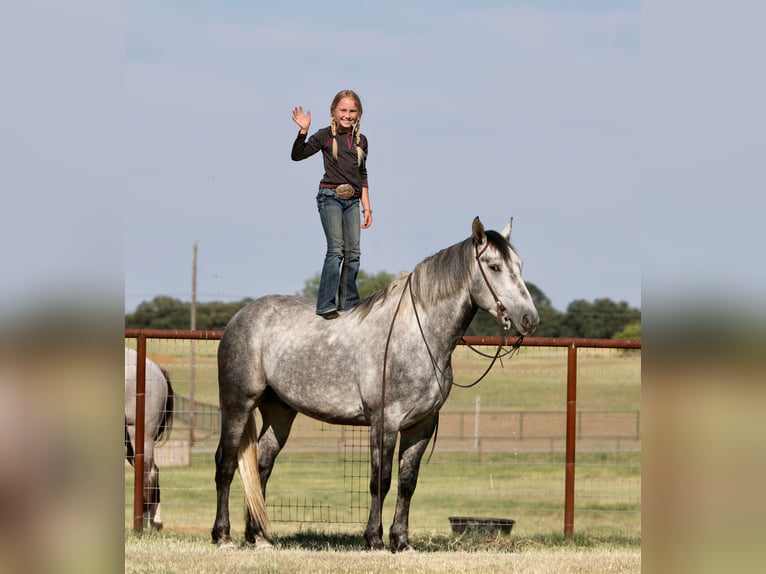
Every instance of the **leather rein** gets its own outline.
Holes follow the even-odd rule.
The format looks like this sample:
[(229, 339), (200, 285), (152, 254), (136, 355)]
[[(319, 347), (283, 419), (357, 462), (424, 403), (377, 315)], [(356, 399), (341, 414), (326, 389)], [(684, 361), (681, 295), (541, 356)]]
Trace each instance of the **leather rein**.
[[(489, 372), (498, 358), (500, 358), (502, 363), (502, 358), (518, 351), (522, 344), (524, 336), (519, 334), (519, 337), (509, 350), (501, 354), (502, 347), (507, 346), (507, 337), (504, 335), (498, 345), (497, 350), (490, 364), (481, 376), (472, 383), (465, 385), (458, 384), (453, 381), (452, 385), (463, 388), (471, 388), (480, 382)], [(488, 241), (480, 252), (475, 244), (475, 257), (479, 269), (484, 280), (485, 284), (495, 300), (497, 312), (497, 319), (503, 327), (504, 331), (507, 329), (501, 317), (506, 310), (490, 283), (482, 265), (480, 257), (485, 252), (489, 245)], [(473, 351), (485, 357), (490, 357), (490, 356), (465, 343), (464, 339), (461, 336), (461, 340)]]

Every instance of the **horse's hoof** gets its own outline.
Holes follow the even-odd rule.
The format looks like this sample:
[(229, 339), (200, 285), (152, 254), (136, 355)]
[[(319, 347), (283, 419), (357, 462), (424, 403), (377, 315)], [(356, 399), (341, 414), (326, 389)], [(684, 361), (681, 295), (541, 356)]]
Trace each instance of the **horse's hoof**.
[(408, 543), (397, 548), (392, 547), (392, 553), (414, 553), (417, 551), (410, 545)]
[(227, 539), (222, 539), (216, 543), (217, 547), (222, 550), (235, 550), (236, 546), (230, 537)]
[(270, 551), (273, 550), (273, 544), (269, 540), (265, 538), (260, 536), (256, 536), (255, 546), (256, 550)]
[(161, 522), (153, 522), (152, 525), (152, 529), (157, 532), (162, 531), (163, 527), (163, 523)]

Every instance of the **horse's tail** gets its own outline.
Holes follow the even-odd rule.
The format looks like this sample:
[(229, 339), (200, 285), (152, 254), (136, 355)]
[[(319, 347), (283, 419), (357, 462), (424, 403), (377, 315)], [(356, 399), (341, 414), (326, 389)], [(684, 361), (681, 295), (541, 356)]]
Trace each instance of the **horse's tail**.
[(125, 418), (125, 437), (126, 455), (126, 459), (132, 467), (134, 464), (134, 458), (135, 458), (133, 446), (129, 434), (127, 421)]
[(167, 391), (165, 403), (154, 437), (155, 442), (168, 437), (172, 427), (174, 415), (174, 391), (172, 387), (168, 371), (164, 368), (160, 367), (161, 370), (166, 382)]
[(241, 440), (238, 452), (238, 467), (243, 488), (246, 506), (256, 523), (260, 525), (262, 532), (267, 539), (271, 540), (270, 524), (264, 501), (257, 460), (258, 456), (258, 446), (255, 413), (249, 415)]

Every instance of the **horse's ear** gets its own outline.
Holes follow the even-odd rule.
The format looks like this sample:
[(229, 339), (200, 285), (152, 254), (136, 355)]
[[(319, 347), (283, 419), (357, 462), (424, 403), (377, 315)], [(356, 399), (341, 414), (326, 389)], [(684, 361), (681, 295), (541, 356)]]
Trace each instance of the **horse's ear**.
[(511, 217), (508, 223), (504, 228), (501, 233), (501, 234), (506, 240), (510, 242), (510, 237), (512, 226), (513, 218)]
[(486, 236), (483, 224), (481, 222), (478, 216), (476, 216), (473, 221), (472, 228), (473, 239), (475, 243), (479, 244), (483, 244), (486, 240)]

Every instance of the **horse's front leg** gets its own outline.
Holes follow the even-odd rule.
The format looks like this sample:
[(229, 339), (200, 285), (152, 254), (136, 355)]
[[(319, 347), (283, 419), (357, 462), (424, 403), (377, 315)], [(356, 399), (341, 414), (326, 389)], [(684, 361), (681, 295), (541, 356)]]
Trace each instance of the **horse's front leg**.
[(374, 550), (382, 550), (384, 546), (382, 538), (383, 531), (382, 526), (382, 508), (384, 499), (390, 488), (391, 484), (392, 465), (397, 433), (395, 430), (385, 430), (382, 437), (379, 423), (372, 422), (370, 433), (371, 477), (370, 482), (371, 504), (368, 522), (364, 532), (364, 537), (369, 549)]
[(418, 478), (421, 461), (427, 446), (435, 430), (438, 419), (438, 413), (430, 418), (415, 426), (401, 431), (399, 455), (399, 471), (398, 494), (395, 513), (390, 532), (391, 552), (413, 550), (409, 543), (408, 528), (408, 520), (411, 500), (415, 490)]

